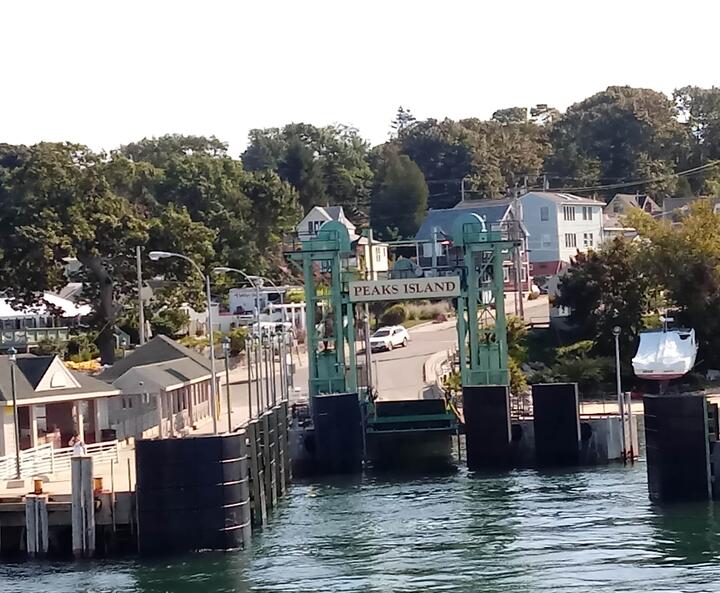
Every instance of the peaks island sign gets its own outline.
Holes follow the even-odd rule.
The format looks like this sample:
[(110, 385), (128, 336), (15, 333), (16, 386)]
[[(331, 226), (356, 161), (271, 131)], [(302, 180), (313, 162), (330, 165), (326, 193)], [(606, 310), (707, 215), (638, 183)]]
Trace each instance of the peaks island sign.
[(455, 276), (447, 277), (379, 280), (375, 281), (355, 281), (349, 283), (349, 296), (351, 302), (365, 302), (395, 300), (426, 299), (436, 299), (450, 297), (456, 297), (460, 295), (460, 278)]

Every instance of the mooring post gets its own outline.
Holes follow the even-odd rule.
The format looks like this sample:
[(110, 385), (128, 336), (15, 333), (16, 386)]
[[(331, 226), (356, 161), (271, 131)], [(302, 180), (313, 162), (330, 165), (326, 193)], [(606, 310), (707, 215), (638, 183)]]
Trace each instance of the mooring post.
[(241, 436), (240, 453), (241, 451), (240, 467), (241, 481), (240, 481), (241, 516), (243, 548), (247, 550), (250, 548), (252, 536), (251, 499), (250, 490), (249, 453), (252, 445), (251, 443), (249, 448), (247, 442), (248, 432), (242, 432)]
[(271, 480), (273, 506), (275, 506), (281, 495), (281, 485), (279, 451), (278, 409), (275, 405), (271, 410), (268, 418), (271, 458), (272, 482)]
[(271, 450), (272, 438), (270, 431), (270, 421), (271, 411), (267, 410), (262, 416), (261, 421), (261, 427), (262, 457), (266, 506), (268, 509), (276, 507), (275, 480), (273, 465), (273, 454)]
[(93, 462), (91, 456), (76, 456), (71, 459), (72, 517), (72, 547), (75, 558), (92, 557), (95, 550), (95, 523), (93, 489)]
[(48, 542), (49, 544), (48, 531), (47, 495), (40, 495), (28, 494), (25, 499), (26, 539), (26, 544), (27, 552), (30, 557), (44, 556), (48, 551)]
[(287, 477), (288, 466), (287, 451), (288, 447), (287, 438), (287, 400), (282, 400), (277, 407), (277, 428), (278, 472), (279, 495), (285, 495), (289, 484)]

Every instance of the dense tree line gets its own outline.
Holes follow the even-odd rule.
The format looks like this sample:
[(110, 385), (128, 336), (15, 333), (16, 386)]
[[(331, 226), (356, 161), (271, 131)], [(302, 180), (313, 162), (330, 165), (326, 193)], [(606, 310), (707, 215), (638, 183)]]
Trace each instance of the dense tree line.
[[(66, 143), (41, 143), (31, 147), (0, 145), (0, 222), (6, 231), (0, 237), (0, 276), (6, 295), (23, 304), (37, 304), (38, 295), (47, 290), (57, 290), (71, 280), (83, 281), (83, 297), (93, 304), (95, 328), (99, 331), (98, 343), (104, 361), (113, 360), (113, 326), (133, 309), (136, 292), (134, 249), (175, 251), (186, 255), (208, 271), (215, 265), (238, 267), (250, 273), (276, 273), (281, 260), (280, 243), (281, 235), (292, 230), (301, 213), (296, 190), (271, 171), (246, 171), (239, 160), (229, 157), (224, 144), (212, 138), (170, 136), (134, 143), (107, 154), (96, 154), (84, 146)], [(147, 276), (161, 274), (183, 282), (168, 282), (157, 301), (163, 305), (187, 300), (203, 310), (203, 280), (181, 259), (167, 259), (155, 264), (146, 259)], [(72, 278), (66, 274), (68, 258), (76, 258), (82, 267)]]
[[(670, 97), (654, 90), (625, 87), (611, 87), (569, 107), (564, 114), (546, 105), (498, 109), (489, 121), (472, 118), (459, 120), (415, 119), (410, 111), (401, 107), (391, 125), (392, 137), (383, 145), (370, 148), (353, 129), (338, 126), (322, 128), (297, 124), (251, 132), (249, 145), (241, 159), (250, 170), (271, 170), (298, 189), (304, 209), (323, 203), (341, 204), (360, 223), (370, 214), (372, 225), (381, 236), (393, 236), (403, 226), (400, 235), (413, 235), (414, 227), (387, 223), (387, 214), (394, 211), (384, 178), (387, 174), (387, 159), (404, 155), (418, 166), (429, 192), (414, 192), (406, 204), (420, 220), (426, 208), (450, 208), (460, 200), (462, 182), (467, 199), (497, 198), (506, 196), (523, 187), (573, 190), (608, 198), (630, 181), (649, 180), (627, 190), (652, 193), (661, 203), (664, 197), (720, 193), (720, 167), (709, 168), (686, 177), (672, 177), (674, 173), (698, 167), (720, 158), (720, 89), (681, 88)], [(407, 174), (416, 180), (416, 172), (407, 167)]]
[[(106, 154), (97, 154), (82, 145), (44, 142), (31, 147), (0, 144), (0, 218), (5, 231), (0, 237), (0, 272), (7, 295), (25, 303), (35, 300), (39, 291), (56, 289), (66, 282), (65, 259), (76, 258), (83, 264), (79, 279), (85, 281), (87, 298), (93, 303), (105, 359), (110, 356), (112, 327), (126, 310), (134, 274), (132, 256), (135, 247), (183, 251), (207, 269), (218, 263), (257, 273), (279, 270), (281, 238), (316, 204), (340, 204), (357, 224), (371, 224), (381, 238), (412, 237), (428, 208), (452, 207), (460, 198), (462, 188), (471, 199), (504, 197), (520, 187), (586, 188), (610, 186), (595, 193), (608, 196), (630, 180), (648, 179), (633, 190), (653, 192), (656, 198), (693, 193), (714, 194), (720, 193), (720, 167), (707, 167), (680, 178), (671, 174), (707, 165), (720, 157), (720, 89), (681, 88), (671, 98), (652, 90), (613, 86), (560, 112), (546, 105), (498, 109), (490, 119), (418, 120), (402, 106), (391, 124), (391, 138), (380, 146), (371, 147), (354, 128), (339, 125), (320, 127), (302, 123), (250, 131), (248, 146), (239, 159), (229, 155), (225, 144), (215, 138), (168, 136), (136, 142)], [(190, 279), (191, 291), (168, 288), (164, 299), (201, 302), (201, 287), (182, 261), (172, 260), (149, 266), (149, 272)]]

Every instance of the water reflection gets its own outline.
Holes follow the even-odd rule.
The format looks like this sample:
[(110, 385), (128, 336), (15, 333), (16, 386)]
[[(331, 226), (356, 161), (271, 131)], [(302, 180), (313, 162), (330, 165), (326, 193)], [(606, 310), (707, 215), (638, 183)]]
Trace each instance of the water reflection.
[(163, 593), (297, 591), (349, 592), (438, 591), (462, 593), (526, 591), (592, 593), (603, 591), (711, 591), (720, 579), (719, 507), (712, 505), (657, 507), (648, 502), (644, 465), (631, 468), (615, 466), (578, 472), (540, 472), (527, 470), (498, 474), (470, 474), (463, 469), (440, 476), (379, 474), (296, 484), (290, 495), (276, 511), (271, 524), (255, 538), (252, 551), (234, 554), (203, 554), (164, 560), (55, 564), (33, 563), (0, 566), (0, 591), (10, 593), (22, 591)]

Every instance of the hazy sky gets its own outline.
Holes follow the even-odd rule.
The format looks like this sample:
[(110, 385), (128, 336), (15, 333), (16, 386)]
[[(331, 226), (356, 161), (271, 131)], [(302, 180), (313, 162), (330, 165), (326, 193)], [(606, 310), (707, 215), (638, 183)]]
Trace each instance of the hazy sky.
[(0, 5), (0, 142), (31, 143), (41, 140), (71, 140), (106, 149), (146, 136), (174, 133), (214, 135), (230, 143), (234, 155), (243, 150), (249, 129), (302, 121), (315, 124), (348, 123), (374, 143), (386, 140), (390, 123), (399, 104), (411, 109), (417, 117), (489, 117), (496, 108), (547, 103), (560, 109), (614, 83), (648, 87), (667, 92), (687, 84), (710, 86), (720, 84), (719, 1), (595, 0), (402, 1), (398, 0), (267, 1), (4, 0)]

